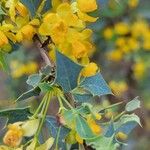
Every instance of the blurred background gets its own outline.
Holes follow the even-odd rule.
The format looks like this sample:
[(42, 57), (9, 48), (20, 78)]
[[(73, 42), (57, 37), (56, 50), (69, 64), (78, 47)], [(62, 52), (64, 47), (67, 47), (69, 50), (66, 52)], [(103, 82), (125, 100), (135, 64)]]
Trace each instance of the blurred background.
[[(149, 143), (150, 136), (150, 0), (98, 0), (99, 6), (99, 10), (92, 14), (96, 16), (99, 16), (99, 20), (95, 23), (89, 26), (94, 31), (93, 36), (93, 42), (95, 45), (95, 52), (93, 56), (91, 56), (91, 60), (99, 65), (101, 72), (105, 79), (108, 83), (116, 96), (109, 96), (104, 98), (103, 105), (107, 105), (118, 102), (123, 101), (128, 101), (138, 96), (142, 104), (142, 108), (135, 113), (140, 116), (143, 128), (137, 127), (135, 131), (130, 135), (127, 147), (123, 147), (120, 149), (127, 150), (150, 150), (150, 141)], [(38, 53), (36, 54), (30, 50), (24, 50), (23, 48), (19, 48), (15, 47), (16, 51), (7, 56), (8, 64), (10, 72), (6, 74), (2, 69), (0, 72), (0, 109), (3, 107), (7, 107), (22, 93), (30, 89), (29, 88), (26, 83), (27, 78), (30, 74), (37, 73), (42, 64), (42, 61)], [(121, 108), (117, 108), (119, 109), (108, 112), (106, 117), (109, 118), (114, 114)]]

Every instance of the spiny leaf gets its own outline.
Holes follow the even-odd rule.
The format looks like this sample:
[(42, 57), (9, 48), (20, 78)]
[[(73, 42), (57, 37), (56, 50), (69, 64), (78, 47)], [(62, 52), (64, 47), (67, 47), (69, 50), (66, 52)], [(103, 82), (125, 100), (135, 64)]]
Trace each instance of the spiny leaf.
[(58, 148), (61, 149), (65, 150), (66, 148), (65, 138), (70, 131), (68, 128), (64, 127), (59, 125), (55, 117), (51, 116), (47, 116), (46, 119), (46, 125), (50, 133), (50, 137), (51, 135), (55, 140), (55, 145), (56, 143), (56, 139), (58, 135), (58, 130), (61, 130), (59, 131), (58, 144)]
[(88, 140), (85, 142), (93, 148), (97, 150), (116, 150), (118, 146), (118, 144), (113, 143), (113, 140), (114, 136), (109, 137), (101, 136), (100, 137), (95, 139), (91, 141), (92, 140)]
[(29, 85), (33, 86), (34, 88), (37, 87), (41, 80), (42, 76), (39, 74), (32, 74), (34, 75), (30, 75), (27, 80), (26, 83)]
[(94, 96), (100, 96), (109, 94), (113, 94), (112, 93), (110, 89), (100, 73), (97, 73), (96, 75), (89, 77), (85, 78), (79, 85), (79, 87), (81, 87), (87, 90)]
[(39, 87), (35, 87), (37, 88), (34, 88), (24, 93), (20, 96), (18, 97), (16, 101), (19, 101), (27, 99), (33, 96), (38, 96), (39, 95), (41, 91)]
[(83, 67), (84, 66), (82, 66), (78, 64), (77, 64), (67, 57), (63, 55), (63, 54), (58, 51), (56, 51), (56, 68), (57, 66), (56, 70), (57, 76), (55, 82), (56, 83), (62, 87), (64, 91), (64, 92), (68, 92), (75, 88), (77, 86), (77, 82), (78, 78), (80, 72)]
[(29, 108), (30, 107), (26, 107), (24, 108), (17, 108), (2, 110), (0, 112), (0, 117), (4, 117), (8, 118), (8, 123), (13, 123), (19, 121), (23, 121), (27, 119), (28, 119), (28, 118), (31, 114)]
[(30, 12), (32, 17), (34, 17), (39, 6), (41, 2), (41, 0), (21, 0), (22, 3), (28, 8)]
[(133, 111), (138, 108), (140, 108), (140, 102), (137, 96), (136, 98), (135, 98), (131, 101), (126, 104), (125, 109), (125, 110), (129, 112)]
[(52, 90), (52, 86), (49, 84), (45, 82), (41, 83), (37, 86), (41, 89), (41, 92), (45, 92), (45, 93), (51, 90)]

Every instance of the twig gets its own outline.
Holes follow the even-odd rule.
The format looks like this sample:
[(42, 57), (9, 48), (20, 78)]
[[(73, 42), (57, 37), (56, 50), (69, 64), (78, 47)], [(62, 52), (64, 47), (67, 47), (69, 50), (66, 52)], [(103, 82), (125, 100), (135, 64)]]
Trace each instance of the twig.
[(46, 46), (48, 45), (44, 45), (44, 47), (40, 39), (36, 33), (33, 38), (34, 43), (36, 47), (40, 52), (41, 56), (45, 62), (46, 64), (47, 65), (48, 65), (53, 68), (55, 67), (55, 65), (53, 61), (52, 60), (51, 58), (50, 60), (50, 56), (49, 58), (47, 51), (47, 47)]

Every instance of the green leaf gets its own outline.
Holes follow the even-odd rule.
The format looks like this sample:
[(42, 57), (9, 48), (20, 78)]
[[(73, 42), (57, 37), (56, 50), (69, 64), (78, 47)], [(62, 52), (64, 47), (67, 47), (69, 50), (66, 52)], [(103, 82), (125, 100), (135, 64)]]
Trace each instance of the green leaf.
[(75, 101), (81, 103), (85, 102), (89, 102), (93, 97), (93, 95), (88, 91), (82, 88), (78, 87), (72, 91), (71, 92), (73, 96)]
[(30, 75), (27, 80), (26, 83), (29, 85), (33, 86), (34, 88), (37, 87), (40, 82), (42, 78), (43, 77), (39, 74), (32, 74), (34, 75)]
[(52, 146), (54, 142), (54, 138), (49, 138), (46, 142), (36, 148), (36, 150), (49, 150)]
[(79, 75), (80, 72), (83, 67), (84, 66), (82, 66), (78, 64), (77, 64), (67, 57), (63, 55), (63, 54), (58, 51), (56, 51), (56, 66), (57, 64), (56, 72), (57, 76), (56, 77), (55, 83), (56, 83), (62, 87), (64, 91), (64, 92), (68, 92), (75, 88), (76, 86), (77, 88), (77, 82)]
[(37, 88), (34, 88), (24, 93), (20, 96), (18, 97), (16, 101), (19, 101), (27, 99), (33, 96), (38, 96), (39, 95), (41, 91), (39, 87), (35, 87)]
[(0, 51), (0, 68), (1, 66), (4, 71), (8, 71), (8, 66), (6, 62), (6, 58), (4, 53)]
[[(52, 116), (47, 116), (46, 119), (46, 125), (50, 133), (50, 137), (51, 135), (55, 140), (55, 146), (56, 144), (56, 138), (58, 138), (58, 148), (63, 150), (67, 149), (66, 146), (65, 139), (67, 135), (70, 131), (71, 130), (67, 128), (63, 126), (62, 126), (58, 123), (56, 118)], [(58, 130), (59, 132), (59, 137), (58, 134)]]
[(113, 140), (114, 136), (110, 137), (101, 136), (101, 137), (95, 139), (91, 141), (92, 140), (88, 140), (85, 142), (93, 148), (97, 150), (116, 150), (119, 145), (118, 144), (113, 142)]
[(1, 110), (0, 113), (0, 117), (4, 117), (8, 118), (8, 123), (14, 123), (14, 122), (27, 120), (28, 118), (31, 114), (29, 108), (30, 107), (27, 107), (23, 108), (17, 108), (9, 109)]
[(41, 90), (43, 92), (47, 92), (52, 90), (52, 86), (48, 83), (44, 82), (42, 84), (41, 82), (38, 86)]
[(92, 131), (91, 129), (84, 118), (78, 115), (76, 117), (76, 130), (78, 134), (79, 134), (81, 138), (86, 139), (92, 139), (97, 137)]
[(79, 87), (81, 87), (87, 90), (94, 96), (100, 96), (109, 94), (113, 94), (112, 93), (110, 89), (100, 73), (97, 73), (96, 75), (89, 77), (86, 78), (82, 80), (80, 84), (79, 83)]
[(128, 113), (129, 112), (136, 110), (138, 108), (140, 108), (140, 102), (137, 96), (136, 98), (135, 98), (131, 101), (126, 104), (125, 109)]
[(30, 12), (32, 17), (34, 17), (39, 6), (42, 0), (21, 0), (22, 3), (28, 8)]
[(1, 5), (0, 8), (0, 17), (2, 15), (6, 15), (6, 14), (3, 10)]
[(123, 115), (117, 123), (116, 121), (114, 125), (115, 129), (115, 133), (120, 132), (122, 132), (128, 135), (138, 124), (141, 126), (140, 120), (138, 116), (134, 114), (129, 114), (131, 115), (127, 114), (125, 115)]

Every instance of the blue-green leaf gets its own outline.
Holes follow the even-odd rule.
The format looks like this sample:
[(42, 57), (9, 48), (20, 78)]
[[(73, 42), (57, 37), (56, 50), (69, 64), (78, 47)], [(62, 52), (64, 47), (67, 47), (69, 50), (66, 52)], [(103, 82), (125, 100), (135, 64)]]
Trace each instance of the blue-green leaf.
[(97, 73), (96, 75), (89, 77), (85, 78), (79, 85), (81, 87), (87, 90), (94, 96), (99, 96), (103, 95), (112, 94), (111, 90), (110, 89), (100, 73)]
[(30, 12), (32, 17), (34, 17), (39, 6), (41, 2), (41, 0), (21, 0), (22, 3), (28, 8)]
[[(59, 125), (59, 123), (58, 123), (56, 118), (52, 116), (47, 116), (46, 119), (46, 125), (49, 131), (51, 136), (54, 138), (55, 138), (55, 144), (53, 145), (56, 145), (56, 138), (58, 138), (58, 142), (57, 145), (58, 143), (58, 148), (63, 150), (67, 149), (66, 148), (65, 138), (70, 131), (69, 129), (63, 126)], [(59, 134), (58, 136), (58, 132), (59, 130)]]
[(41, 90), (39, 87), (35, 87), (37, 88), (34, 88), (24, 93), (18, 97), (16, 101), (26, 100), (27, 99), (33, 96), (38, 96), (40, 94)]
[(28, 118), (31, 114), (29, 108), (30, 107), (25, 107), (27, 108), (17, 108), (9, 109), (1, 110), (0, 113), (0, 117), (4, 117), (8, 118), (8, 123), (13, 123), (19, 121), (23, 121), (27, 119), (28, 119)]
[(48, 83), (44, 82), (42, 84), (41, 82), (38, 86), (41, 90), (41, 91), (46, 93), (47, 92), (51, 90), (52, 90), (52, 86)]
[(79, 134), (81, 138), (86, 139), (92, 139), (97, 137), (92, 131), (88, 124), (87, 124), (86, 120), (79, 115), (77, 115), (76, 118), (76, 130), (78, 134)]
[(68, 92), (75, 88), (77, 86), (77, 82), (79, 75), (80, 72), (83, 67), (81, 65), (77, 64), (67, 57), (65, 56), (61, 53), (57, 51), (56, 52), (56, 63), (57, 67), (56, 65), (57, 74), (55, 82), (56, 83), (62, 87), (64, 91), (64, 92)]
[(133, 111), (138, 108), (140, 108), (140, 102), (137, 96), (136, 98), (135, 98), (131, 101), (126, 104), (125, 109), (125, 110), (129, 112)]
[(30, 75), (27, 80), (26, 83), (29, 85), (33, 86), (34, 88), (37, 87), (40, 82), (42, 78), (43, 77), (39, 74), (32, 74), (34, 75)]

